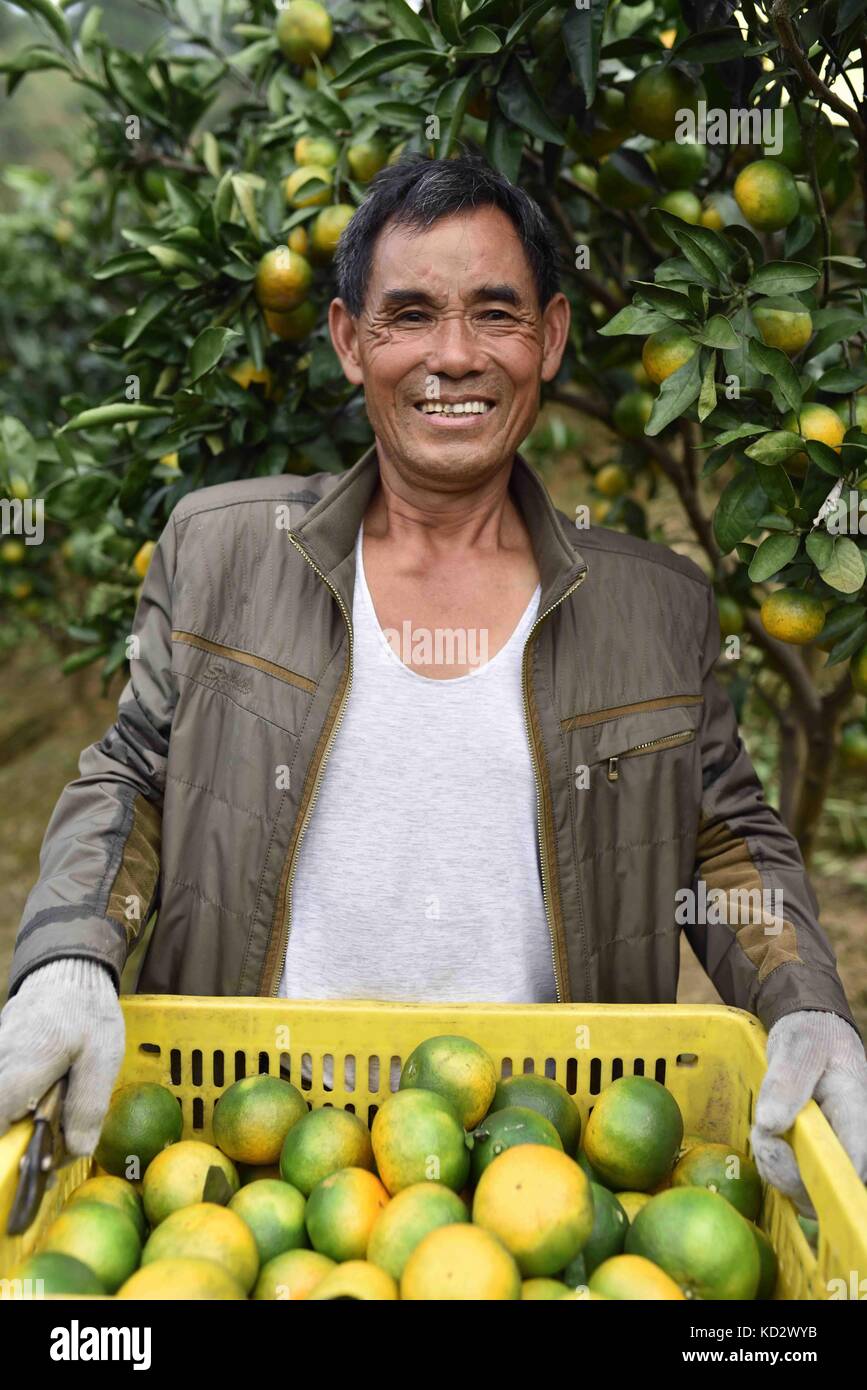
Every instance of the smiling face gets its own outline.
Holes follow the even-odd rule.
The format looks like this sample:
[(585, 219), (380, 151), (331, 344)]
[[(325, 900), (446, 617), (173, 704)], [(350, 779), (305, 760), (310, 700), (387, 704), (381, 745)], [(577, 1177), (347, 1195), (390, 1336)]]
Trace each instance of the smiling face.
[(498, 207), (486, 206), (470, 213), (444, 217), (427, 230), (387, 225), (377, 240), (362, 314), (353, 320), (340, 299), (332, 302), (329, 320), (332, 339), (348, 380), (364, 386), (366, 406), (382, 459), (413, 485), (438, 491), (465, 490), (510, 466), (516, 450), (532, 428), (539, 409), (540, 382), (552, 379), (559, 367), (568, 333), (569, 311), (565, 296), (557, 294), (542, 312), (532, 273), (513, 223)]

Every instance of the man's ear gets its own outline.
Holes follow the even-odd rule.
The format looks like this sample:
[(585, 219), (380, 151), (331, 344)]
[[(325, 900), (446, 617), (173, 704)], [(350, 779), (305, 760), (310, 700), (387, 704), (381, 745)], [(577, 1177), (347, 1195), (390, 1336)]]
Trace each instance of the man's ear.
[(329, 330), (333, 346), (347, 380), (354, 385), (363, 385), (363, 376), (357, 342), (358, 321), (351, 315), (342, 299), (336, 298), (330, 303), (328, 319)]
[(542, 319), (543, 333), (543, 355), (541, 371), (541, 379), (547, 382), (553, 380), (559, 370), (567, 342), (571, 317), (570, 305), (565, 295), (557, 292), (543, 311)]

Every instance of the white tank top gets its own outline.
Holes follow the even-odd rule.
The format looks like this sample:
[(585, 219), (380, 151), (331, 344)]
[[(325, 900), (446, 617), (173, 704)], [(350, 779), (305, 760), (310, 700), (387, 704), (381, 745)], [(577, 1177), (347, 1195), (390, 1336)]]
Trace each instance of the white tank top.
[(395, 652), (380, 627), (364, 575), (361, 529), (357, 541), (353, 617), (353, 672), (351, 690), (321, 779), (318, 798), (300, 846), (291, 898), (290, 933), (280, 995), (292, 998), (347, 998), (423, 1002), (550, 1002), (556, 999), (551, 947), (538, 869), (535, 783), (523, 711), (521, 666), (524, 643), (537, 614), (540, 585), (508, 642), (493, 658), (457, 679), (432, 679), (410, 669)]

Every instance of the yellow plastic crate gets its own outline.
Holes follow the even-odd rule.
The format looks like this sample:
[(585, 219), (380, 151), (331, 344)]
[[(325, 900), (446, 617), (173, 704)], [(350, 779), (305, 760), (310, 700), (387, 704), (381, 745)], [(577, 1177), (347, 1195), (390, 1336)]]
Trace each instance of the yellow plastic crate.
[[(458, 1033), (471, 1037), (489, 1052), (502, 1076), (534, 1070), (558, 1080), (576, 1099), (584, 1123), (598, 1093), (620, 1075), (644, 1074), (660, 1081), (676, 1096), (687, 1130), (747, 1151), (754, 1107), (765, 1066), (765, 1031), (751, 1014), (725, 1006), (619, 1005), (420, 1005), (132, 995), (122, 1000), (127, 1026), (126, 1055), (117, 1084), (153, 1080), (171, 1089), (181, 1102), (184, 1137), (212, 1140), (212, 1114), (221, 1092), (240, 1077), (262, 1072), (285, 1075), (303, 1090), (312, 1105), (332, 1104), (353, 1110), (368, 1122), (387, 1095), (398, 1065), (421, 1040), (439, 1033)], [(790, 1139), (819, 1218), (818, 1257), (813, 1253), (799, 1228), (793, 1204), (771, 1188), (765, 1190), (760, 1221), (779, 1258), (778, 1298), (807, 1299), (857, 1296), (858, 1281), (867, 1276), (867, 1191), (814, 1101), (797, 1119)], [(31, 1134), (30, 1122), (20, 1122), (0, 1142), (0, 1277), (9, 1277), (15, 1266), (35, 1249), (69, 1193), (88, 1176), (93, 1161), (81, 1158), (62, 1169), (27, 1233), (12, 1240), (4, 1235), (16, 1184), (18, 1163)], [(333, 1089), (326, 1089), (323, 1076), (333, 1076)]]

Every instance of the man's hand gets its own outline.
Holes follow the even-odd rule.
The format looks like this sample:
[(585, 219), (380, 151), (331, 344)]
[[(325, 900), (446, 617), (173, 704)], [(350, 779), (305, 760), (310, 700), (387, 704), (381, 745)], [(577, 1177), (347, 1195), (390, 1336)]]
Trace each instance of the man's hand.
[(751, 1138), (754, 1157), (761, 1176), (774, 1187), (790, 1196), (804, 1215), (815, 1217), (815, 1212), (802, 1181), (792, 1149), (780, 1136), (790, 1128), (803, 1106), (814, 1097), (851, 1160), (862, 1182), (867, 1180), (867, 1056), (856, 1031), (840, 1016), (830, 1012), (803, 1010), (783, 1016), (769, 1030), (767, 1048), (768, 1069), (759, 1092)]
[(66, 1149), (75, 1156), (93, 1153), (125, 1048), (125, 1024), (112, 977), (101, 964), (82, 958), (58, 958), (30, 972), (0, 1015), (0, 1135), (4, 1134), (12, 1122), (26, 1116), (53, 1083), (70, 1071), (62, 1118)]

